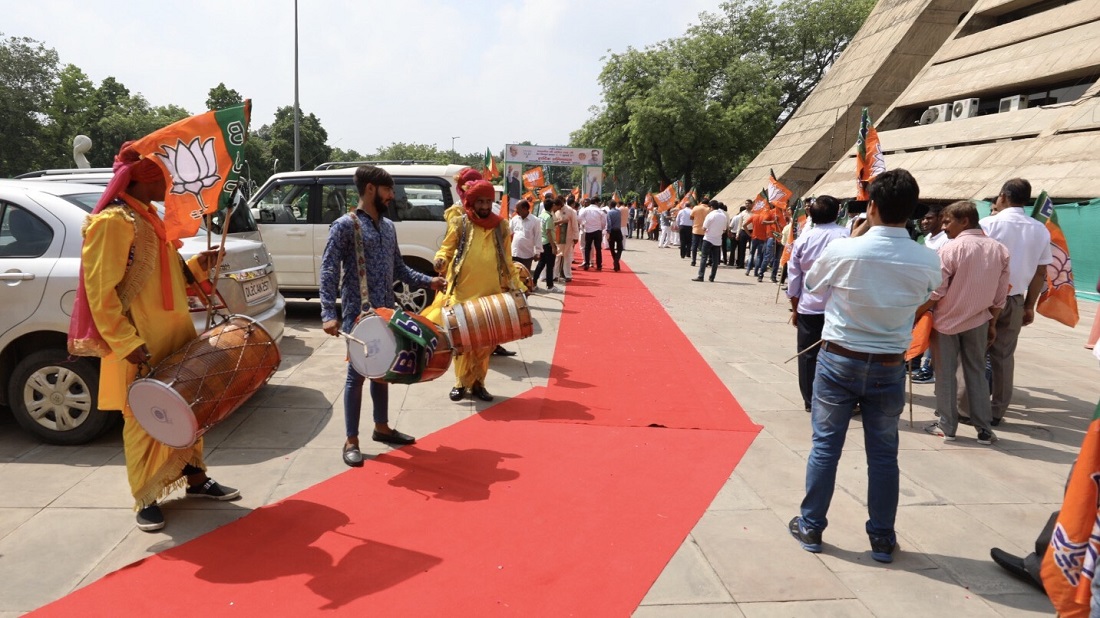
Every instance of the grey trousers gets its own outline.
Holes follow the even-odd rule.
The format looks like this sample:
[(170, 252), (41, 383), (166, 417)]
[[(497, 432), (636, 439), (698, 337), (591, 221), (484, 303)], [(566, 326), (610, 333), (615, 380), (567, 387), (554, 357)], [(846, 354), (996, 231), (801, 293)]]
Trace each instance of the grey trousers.
[[(988, 350), (992, 372), (992, 418), (998, 420), (1003, 419), (1012, 398), (1014, 383), (1014, 354), (1022, 327), (1024, 298), (1023, 294), (1007, 297), (1005, 306), (998, 318), (996, 325), (997, 332), (994, 343)], [(960, 409), (964, 415), (969, 415), (969, 399), (965, 388), (961, 388), (959, 394)]]
[(985, 374), (985, 359), (988, 325), (984, 323), (975, 328), (951, 335), (934, 331), (933, 361), (936, 371), (935, 393), (936, 397), (936, 409), (940, 417), (938, 423), (946, 435), (955, 435), (958, 424), (959, 412), (957, 370), (961, 365), (969, 413), (975, 428), (991, 430), (992, 411)]

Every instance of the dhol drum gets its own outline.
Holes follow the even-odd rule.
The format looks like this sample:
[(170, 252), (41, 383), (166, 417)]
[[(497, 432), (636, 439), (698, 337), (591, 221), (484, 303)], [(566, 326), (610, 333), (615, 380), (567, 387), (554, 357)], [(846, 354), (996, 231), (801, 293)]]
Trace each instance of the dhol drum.
[(372, 379), (382, 378), (393, 364), (397, 350), (396, 337), (388, 326), (388, 318), (372, 314), (361, 317), (350, 334), (363, 343), (348, 339), (348, 357), (353, 367), (360, 375)]
[(529, 337), (533, 334), (533, 324), (530, 312), (523, 294), (516, 292), (507, 292), (474, 299), (443, 309), (443, 320), (447, 334), (456, 354), (462, 354), (470, 350), (489, 347)]
[(524, 296), (528, 296), (535, 290), (535, 281), (529, 269), (521, 263), (517, 262), (514, 262), (514, 266), (517, 272), (519, 279), (523, 282), (527, 289)]
[[(356, 340), (349, 338), (347, 343), (349, 359), (356, 371), (365, 377), (380, 381), (389, 381), (385, 376), (393, 370), (400, 349), (423, 350), (410, 338), (411, 345), (399, 345), (398, 336), (389, 324), (394, 314), (393, 309), (379, 308), (373, 314), (361, 316), (351, 334)], [(448, 338), (435, 324), (417, 314), (405, 313), (408, 317), (420, 327), (421, 331), (437, 339), (436, 347), (418, 377), (412, 377), (416, 370), (406, 367), (407, 377), (402, 382), (407, 383), (413, 380), (417, 382), (429, 381), (440, 377), (449, 369), (452, 358), (451, 346)]]
[(135, 418), (153, 438), (173, 448), (191, 447), (202, 435), (237, 409), (275, 373), (281, 361), (279, 348), (268, 332), (255, 320), (243, 315), (232, 315), (223, 323), (203, 333), (160, 362), (149, 375), (134, 381), (128, 392), (129, 404)]

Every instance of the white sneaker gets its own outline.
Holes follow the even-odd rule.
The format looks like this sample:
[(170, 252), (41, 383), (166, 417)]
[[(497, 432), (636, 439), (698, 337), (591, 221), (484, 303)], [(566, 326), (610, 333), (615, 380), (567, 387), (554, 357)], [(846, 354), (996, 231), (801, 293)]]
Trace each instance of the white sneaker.
[(560, 289), (555, 286), (556, 287), (551, 287), (547, 289), (546, 290), (547, 293), (559, 293)]

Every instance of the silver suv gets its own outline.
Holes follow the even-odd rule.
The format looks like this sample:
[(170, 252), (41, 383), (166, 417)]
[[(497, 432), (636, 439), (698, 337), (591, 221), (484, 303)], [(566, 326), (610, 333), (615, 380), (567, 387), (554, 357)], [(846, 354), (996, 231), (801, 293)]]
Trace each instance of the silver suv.
[[(315, 170), (274, 174), (249, 200), (252, 215), (278, 266), (281, 290), (288, 296), (317, 297), (321, 260), (331, 223), (356, 207), (358, 196), (353, 177), (357, 163), (340, 164), (328, 163)], [(432, 262), (446, 232), (443, 211), (459, 201), (454, 177), (467, 167), (458, 165), (380, 164), (395, 180), (395, 200), (386, 214), (395, 224), (400, 251), (406, 264), (423, 274), (434, 274)], [(407, 310), (421, 311), (433, 301), (434, 293), (429, 290), (412, 289), (400, 280), (394, 283), (398, 304)]]
[[(79, 273), (82, 224), (102, 193), (102, 186), (34, 181), (0, 180), (0, 315), (0, 405), (9, 405), (18, 424), (48, 442), (60, 444), (82, 444), (105, 432), (119, 416), (97, 410), (99, 367), (97, 359), (68, 357), (66, 339)], [(269, 255), (259, 241), (228, 238), (218, 289), (225, 312), (246, 314), (261, 322), (274, 338), (281, 338), (285, 322), (285, 301), (279, 290)], [(189, 299), (197, 331), (206, 330), (206, 312), (198, 298)], [(186, 238), (181, 252), (186, 258), (206, 248), (205, 237)]]

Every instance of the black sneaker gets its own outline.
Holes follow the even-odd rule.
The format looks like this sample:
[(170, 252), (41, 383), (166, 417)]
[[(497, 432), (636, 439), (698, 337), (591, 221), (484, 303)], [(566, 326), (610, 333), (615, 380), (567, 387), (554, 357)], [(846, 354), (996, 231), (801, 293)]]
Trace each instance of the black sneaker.
[(978, 444), (987, 445), (991, 445), (997, 439), (994, 433), (990, 430), (982, 429), (978, 429), (978, 435), (977, 440)]
[(916, 384), (934, 384), (935, 382), (934, 374), (930, 371), (925, 371), (921, 371), (913, 374), (912, 378), (912, 382)]
[(137, 525), (140, 530), (149, 532), (162, 529), (165, 525), (165, 519), (158, 505), (155, 503), (142, 509), (138, 512), (136, 517)]
[(226, 486), (222, 486), (212, 479), (209, 479), (200, 485), (191, 486), (187, 488), (186, 493), (187, 497), (196, 497), (212, 499), (222, 501), (233, 500), (241, 496), (239, 490)]
[(893, 554), (897, 547), (896, 537), (894, 535), (888, 536), (881, 536), (869, 535), (871, 546), (871, 555), (874, 560), (883, 563), (889, 563), (893, 562)]
[(795, 516), (789, 523), (789, 530), (791, 535), (798, 540), (802, 548), (807, 551), (813, 553), (818, 553), (822, 552), (821, 532), (807, 528), (802, 525), (800, 516)]

